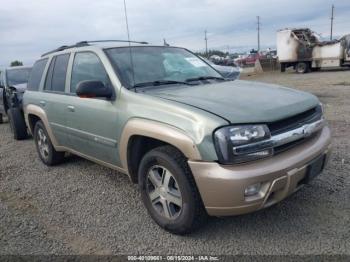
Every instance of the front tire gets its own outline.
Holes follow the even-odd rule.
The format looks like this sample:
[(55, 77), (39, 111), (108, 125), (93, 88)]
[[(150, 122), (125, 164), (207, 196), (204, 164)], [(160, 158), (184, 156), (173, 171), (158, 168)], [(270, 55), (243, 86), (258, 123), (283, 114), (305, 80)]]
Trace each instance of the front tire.
[(23, 140), (27, 138), (28, 136), (27, 128), (26, 125), (23, 114), (19, 108), (13, 107), (15, 108), (9, 108), (7, 112), (10, 125), (11, 131), (15, 140)]
[(64, 161), (64, 152), (59, 152), (55, 150), (50, 139), (42, 121), (38, 121), (35, 126), (34, 131), (34, 138), (38, 154), (43, 163), (49, 166), (56, 165)]
[(309, 63), (305, 62), (299, 62), (298, 64), (297, 62), (296, 68), (296, 72), (300, 74), (303, 74), (309, 72), (310, 66), (309, 68)]
[(4, 123), (3, 122), (3, 116), (0, 112), (0, 124)]
[(159, 226), (170, 232), (177, 234), (184, 234), (192, 232), (196, 229), (203, 223), (207, 216), (201, 199), (190, 169), (185, 158), (182, 153), (172, 146), (163, 146), (152, 150), (145, 155), (141, 161), (138, 174), (139, 188), (140, 188), (142, 200), (150, 215)]

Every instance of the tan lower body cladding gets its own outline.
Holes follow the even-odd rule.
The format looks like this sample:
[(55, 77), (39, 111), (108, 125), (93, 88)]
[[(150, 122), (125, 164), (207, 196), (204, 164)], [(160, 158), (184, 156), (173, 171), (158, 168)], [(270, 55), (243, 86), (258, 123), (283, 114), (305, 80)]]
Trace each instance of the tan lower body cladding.
[[(309, 163), (320, 156), (325, 155), (327, 163), (330, 153), (330, 147), (331, 137), (329, 127), (324, 127), (317, 135), (308, 141), (294, 148), (267, 159), (257, 161), (253, 163), (230, 166), (226, 166), (213, 162), (208, 162), (188, 161), (204, 204), (209, 215), (218, 216), (224, 216), (244, 214), (270, 206), (282, 200), (297, 190), (302, 187), (302, 182), (306, 175)], [(260, 192), (255, 196), (245, 197), (245, 189), (249, 186), (257, 183), (261, 183), (261, 187)]]

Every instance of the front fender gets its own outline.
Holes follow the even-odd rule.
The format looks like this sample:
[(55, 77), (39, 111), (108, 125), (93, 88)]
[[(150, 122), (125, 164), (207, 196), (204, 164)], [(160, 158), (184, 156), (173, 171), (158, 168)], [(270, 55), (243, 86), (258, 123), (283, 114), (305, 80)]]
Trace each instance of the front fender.
[(175, 147), (181, 151), (188, 159), (193, 160), (202, 160), (201, 154), (198, 150), (196, 145), (192, 139), (181, 130), (177, 128), (170, 125), (155, 121), (151, 120), (141, 119), (135, 119), (135, 118), (128, 121), (124, 127), (121, 135), (119, 147), (119, 151), (121, 163), (123, 167), (127, 170), (128, 165), (127, 160), (127, 150), (129, 141), (132, 136), (136, 135), (148, 137), (162, 141), (171, 145)]

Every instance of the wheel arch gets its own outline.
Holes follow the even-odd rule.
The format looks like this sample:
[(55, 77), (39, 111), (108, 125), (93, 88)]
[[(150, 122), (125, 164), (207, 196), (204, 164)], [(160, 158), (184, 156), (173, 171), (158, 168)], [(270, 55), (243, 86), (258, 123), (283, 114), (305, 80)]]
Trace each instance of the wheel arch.
[(140, 161), (145, 153), (161, 145), (170, 145), (176, 148), (187, 158), (191, 160), (201, 160), (202, 158), (193, 140), (181, 130), (169, 125), (151, 120), (141, 119), (133, 119), (128, 121), (123, 130), (120, 141), (119, 152), (121, 163), (123, 167), (128, 173), (130, 178), (133, 182), (137, 182), (137, 173)]
[(30, 133), (33, 135), (36, 122), (38, 121), (42, 121), (54, 147), (55, 148), (58, 146), (57, 141), (54, 136), (50, 127), (47, 116), (44, 110), (40, 107), (36, 105), (35, 105), (30, 104), (25, 106), (24, 111), (25, 121)]

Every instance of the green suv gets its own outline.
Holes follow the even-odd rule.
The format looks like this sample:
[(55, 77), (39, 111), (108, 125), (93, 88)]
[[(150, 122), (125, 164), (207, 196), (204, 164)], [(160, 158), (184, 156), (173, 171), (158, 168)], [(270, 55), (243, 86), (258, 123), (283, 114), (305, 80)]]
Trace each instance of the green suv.
[(54, 165), (63, 161), (65, 152), (69, 152), (119, 171), (129, 176), (130, 180), (139, 185), (142, 200), (150, 215), (160, 226), (173, 233), (182, 234), (190, 232), (201, 224), (207, 216), (223, 216), (243, 214), (271, 206), (299, 189), (322, 171), (329, 157), (331, 136), (323, 116), (322, 106), (317, 98), (310, 94), (279, 86), (246, 81), (225, 79), (221, 74), (203, 60), (184, 48), (151, 45), (141, 42), (114, 42), (106, 43), (84, 41), (71, 46), (64, 46), (45, 54), (34, 64), (23, 101), (26, 124), (33, 135), (39, 156), (46, 165)]

